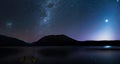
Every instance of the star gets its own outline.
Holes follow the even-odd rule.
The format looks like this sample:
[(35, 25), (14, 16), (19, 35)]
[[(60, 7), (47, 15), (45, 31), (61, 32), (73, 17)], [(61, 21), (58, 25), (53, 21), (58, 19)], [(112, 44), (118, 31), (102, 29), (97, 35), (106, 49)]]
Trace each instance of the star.
[(110, 21), (107, 19), (105, 19), (105, 22), (108, 23)]
[(6, 25), (8, 28), (11, 28), (13, 24), (12, 22), (7, 22)]
[(43, 20), (44, 24), (47, 24), (49, 20), (48, 16), (47, 18), (46, 16)]

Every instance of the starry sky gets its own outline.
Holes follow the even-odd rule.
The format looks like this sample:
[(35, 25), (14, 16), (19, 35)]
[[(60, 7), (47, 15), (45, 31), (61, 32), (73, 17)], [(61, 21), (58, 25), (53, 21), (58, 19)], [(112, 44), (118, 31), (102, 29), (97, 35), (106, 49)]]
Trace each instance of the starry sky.
[(42, 37), (48, 35), (55, 35), (64, 34), (76, 40), (82, 41), (87, 40), (120, 40), (120, 36), (119, 35), (120, 31), (119, 27), (120, 28), (119, 24), (120, 24), (120, 1), (118, 0), (0, 0), (0, 34), (9, 36), (14, 37), (27, 42), (33, 42), (38, 40)]

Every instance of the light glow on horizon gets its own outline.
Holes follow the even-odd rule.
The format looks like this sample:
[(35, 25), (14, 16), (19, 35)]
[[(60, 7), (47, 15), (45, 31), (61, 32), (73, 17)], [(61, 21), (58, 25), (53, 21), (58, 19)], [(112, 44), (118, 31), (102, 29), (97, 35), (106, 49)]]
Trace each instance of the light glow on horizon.
[(97, 31), (95, 35), (94, 33), (94, 37), (91, 39), (94, 40), (98, 41), (105, 40), (114, 40), (113, 33), (112, 27), (111, 29), (110, 26), (106, 26), (108, 27), (104, 27), (101, 31), (100, 29), (98, 33)]

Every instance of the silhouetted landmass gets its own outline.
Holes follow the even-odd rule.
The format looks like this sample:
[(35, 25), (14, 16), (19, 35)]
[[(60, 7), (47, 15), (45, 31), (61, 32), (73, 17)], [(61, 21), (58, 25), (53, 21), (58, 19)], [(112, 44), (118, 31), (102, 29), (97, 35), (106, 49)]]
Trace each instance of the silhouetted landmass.
[(0, 46), (27, 46), (28, 44), (23, 41), (19, 40), (18, 39), (6, 36), (0, 35)]
[(40, 45), (44, 46), (43, 45), (48, 46), (52, 46), (56, 45), (54, 46), (59, 45), (57, 46), (61, 45), (63, 46), (66, 45), (70, 45), (75, 46), (73, 45), (77, 46), (75, 45), (80, 46), (100, 46), (107, 45), (120, 46), (120, 41), (119, 40), (115, 40), (114, 42), (114, 40), (108, 41), (107, 40), (103, 41), (77, 41), (67, 36), (63, 35), (48, 35), (50, 36), (46, 36), (39, 40), (40, 41), (34, 42), (34, 44), (32, 45), (37, 46), (42, 46)]
[(63, 35), (48, 35), (50, 36), (46, 36), (42, 38), (37, 42), (34, 43), (34, 45), (67, 45), (72, 44), (70, 45), (77, 43), (77, 41), (67, 36)]
[(25, 42), (15, 38), (5, 36), (1, 35), (0, 36), (0, 46), (62, 46), (60, 45), (65, 46), (63, 45), (67, 46), (68, 45), (75, 46), (73, 45), (78, 46), (100, 46), (107, 45), (120, 46), (120, 41), (119, 40), (113, 41), (114, 40), (108, 41), (78, 41), (71, 38), (67, 36), (63, 35), (49, 35), (42, 38), (36, 42), (34, 42), (31, 44), (29, 44)]

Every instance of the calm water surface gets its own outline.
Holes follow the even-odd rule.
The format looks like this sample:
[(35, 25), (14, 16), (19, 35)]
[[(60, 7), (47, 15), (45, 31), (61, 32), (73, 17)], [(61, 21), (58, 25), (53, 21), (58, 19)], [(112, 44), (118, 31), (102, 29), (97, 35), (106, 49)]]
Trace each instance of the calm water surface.
[(86, 47), (70, 46), (58, 46), (60, 47), (56, 46), (51, 46), (47, 47), (1, 47), (0, 50), (0, 64), (52, 64), (50, 63), (55, 64), (120, 64), (120, 50), (116, 48), (117, 49), (105, 49), (101, 47)]

